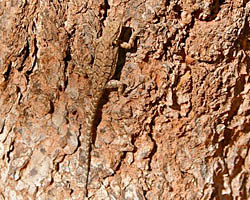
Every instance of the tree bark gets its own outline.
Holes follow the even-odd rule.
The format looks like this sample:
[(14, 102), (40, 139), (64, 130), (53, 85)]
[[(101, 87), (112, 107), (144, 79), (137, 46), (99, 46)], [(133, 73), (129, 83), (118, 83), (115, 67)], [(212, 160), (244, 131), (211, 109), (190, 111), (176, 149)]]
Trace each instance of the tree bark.
[(85, 173), (84, 163), (87, 162), (86, 152), (81, 151), (86, 144), (82, 139), (86, 131), (86, 118), (92, 97), (89, 91), (92, 85), (88, 74), (93, 62), (96, 45), (103, 29), (110, 19), (124, 18), (121, 40), (128, 41), (133, 31), (140, 30), (136, 40), (136, 45), (130, 50), (120, 49), (117, 70), (114, 79), (120, 80), (127, 86), (124, 95), (119, 95), (116, 90), (107, 90), (98, 109), (96, 128), (93, 138), (88, 189), (88, 198), (97, 200), (106, 199), (188, 200), (213, 199), (219, 200), (246, 199), (250, 196), (250, 155), (249, 151), (250, 129), (250, 95), (249, 70), (250, 66), (249, 23), (250, 3), (245, 0), (206, 1), (148, 0), (60, 0), (0, 0), (0, 200), (45, 199), (84, 199), (85, 191), (83, 177)]

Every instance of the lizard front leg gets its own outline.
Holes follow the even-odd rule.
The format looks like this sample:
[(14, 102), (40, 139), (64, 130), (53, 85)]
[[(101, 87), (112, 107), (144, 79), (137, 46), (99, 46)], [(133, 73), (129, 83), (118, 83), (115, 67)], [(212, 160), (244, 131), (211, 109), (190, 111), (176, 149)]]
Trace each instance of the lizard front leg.
[(134, 30), (128, 42), (124, 42), (120, 43), (120, 47), (126, 49), (131, 49), (134, 45), (135, 40), (137, 35), (138, 35), (139, 31), (140, 30), (136, 30), (135, 32)]
[[(108, 89), (114, 89), (118, 88), (118, 91), (119, 95), (123, 94), (124, 90), (125, 90), (125, 86), (121, 81), (115, 80), (111, 80), (106, 84), (105, 88)], [(118, 45), (122, 48), (127, 49), (131, 49), (134, 45), (135, 40), (137, 35), (139, 32), (140, 31), (134, 31), (131, 36), (128, 42), (122, 42)]]

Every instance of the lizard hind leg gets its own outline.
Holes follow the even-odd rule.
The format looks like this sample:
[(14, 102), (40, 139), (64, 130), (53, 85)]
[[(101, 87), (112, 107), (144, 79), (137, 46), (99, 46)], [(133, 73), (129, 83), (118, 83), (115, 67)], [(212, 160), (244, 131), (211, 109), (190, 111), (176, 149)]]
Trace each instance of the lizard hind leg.
[(119, 95), (122, 95), (125, 89), (125, 83), (124, 85), (121, 81), (115, 80), (111, 80), (105, 85), (107, 86), (104, 88), (110, 89), (114, 89), (118, 88), (118, 91)]

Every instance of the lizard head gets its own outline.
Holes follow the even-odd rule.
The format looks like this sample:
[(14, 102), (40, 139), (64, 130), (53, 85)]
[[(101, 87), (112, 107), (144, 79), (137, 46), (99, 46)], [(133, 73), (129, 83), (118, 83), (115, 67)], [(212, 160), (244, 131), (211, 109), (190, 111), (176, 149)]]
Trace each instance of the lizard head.
[(113, 19), (115, 20), (109, 22), (105, 28), (104, 27), (103, 35), (106, 39), (106, 40), (111, 42), (110, 46), (111, 45), (118, 45), (119, 43), (118, 39), (119, 39), (121, 33), (122, 27), (122, 21), (117, 19), (118, 20)]

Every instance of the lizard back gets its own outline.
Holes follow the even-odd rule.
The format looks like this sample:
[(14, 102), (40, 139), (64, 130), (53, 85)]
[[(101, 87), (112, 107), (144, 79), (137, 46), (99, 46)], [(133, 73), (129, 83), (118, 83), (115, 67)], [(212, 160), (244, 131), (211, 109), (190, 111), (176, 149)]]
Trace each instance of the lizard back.
[(87, 154), (87, 160), (85, 168), (86, 170), (85, 178), (86, 180), (86, 197), (87, 195), (87, 191), (88, 181), (90, 166), (90, 156), (92, 141), (92, 134), (95, 127), (95, 118), (99, 103), (103, 95), (106, 85), (115, 73), (118, 56), (118, 51), (119, 47), (118, 40), (122, 27), (122, 23), (119, 21), (112, 21), (104, 28), (102, 36), (98, 39), (96, 48), (95, 53), (94, 62), (92, 68), (92, 73), (90, 76), (92, 84), (91, 87), (91, 101), (90, 106), (86, 120), (87, 127), (87, 131), (84, 137), (87, 143), (85, 151)]

